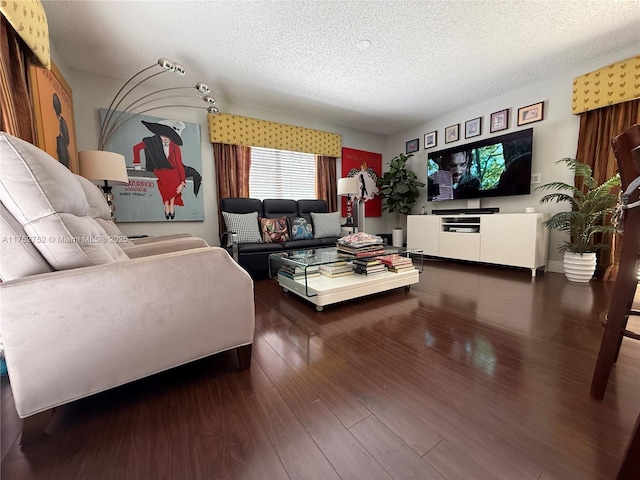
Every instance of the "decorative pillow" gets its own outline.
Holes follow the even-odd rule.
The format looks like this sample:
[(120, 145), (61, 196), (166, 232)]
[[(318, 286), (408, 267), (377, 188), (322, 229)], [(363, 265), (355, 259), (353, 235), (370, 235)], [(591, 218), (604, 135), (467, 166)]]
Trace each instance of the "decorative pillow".
[(337, 237), (341, 236), (342, 230), (341, 228), (339, 212), (327, 213), (319, 213), (311, 212), (313, 224), (314, 237), (318, 238)]
[(290, 219), (292, 240), (313, 239), (313, 229), (311, 223), (306, 219), (302, 217), (297, 217)]
[(263, 241), (267, 243), (276, 243), (289, 241), (289, 236), (287, 226), (287, 216), (276, 218), (260, 218), (260, 226)]
[(237, 234), (238, 242), (239, 244), (250, 243), (263, 243), (259, 228), (258, 219), (258, 212), (253, 212), (245, 214), (239, 214), (226, 212), (222, 212), (225, 224), (226, 230)]

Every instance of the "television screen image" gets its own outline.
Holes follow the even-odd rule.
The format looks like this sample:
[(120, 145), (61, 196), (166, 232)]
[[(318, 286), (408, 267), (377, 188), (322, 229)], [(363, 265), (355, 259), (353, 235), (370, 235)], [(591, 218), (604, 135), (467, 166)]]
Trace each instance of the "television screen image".
[(531, 186), (533, 128), (527, 129), (435, 152), (429, 153), (427, 169), (428, 181), (428, 201), (440, 201), (456, 199), (466, 199), (529, 194)]

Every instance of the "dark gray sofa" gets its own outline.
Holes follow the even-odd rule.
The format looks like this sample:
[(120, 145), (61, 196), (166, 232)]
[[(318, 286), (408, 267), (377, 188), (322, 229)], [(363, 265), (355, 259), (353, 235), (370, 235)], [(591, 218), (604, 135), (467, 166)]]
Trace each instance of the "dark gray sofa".
[[(231, 241), (233, 237), (230, 233), (225, 231), (221, 236), (221, 245), (229, 251), (237, 260), (239, 264), (253, 276), (266, 276), (268, 272), (268, 256), (273, 253), (335, 246), (339, 237), (305, 239), (301, 240), (294, 240), (278, 243), (247, 243), (234, 245)], [(327, 201), (318, 199), (304, 200), (272, 199), (261, 200), (250, 198), (223, 198), (221, 202), (221, 211), (225, 212), (243, 214), (257, 212), (259, 217), (274, 218), (285, 216), (289, 218), (303, 217), (310, 221), (312, 212), (319, 213), (328, 213)]]

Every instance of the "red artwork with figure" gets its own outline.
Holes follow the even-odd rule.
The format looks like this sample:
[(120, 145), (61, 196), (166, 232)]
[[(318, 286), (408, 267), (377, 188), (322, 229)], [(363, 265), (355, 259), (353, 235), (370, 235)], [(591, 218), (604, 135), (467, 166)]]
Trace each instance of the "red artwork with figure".
[[(381, 176), (382, 162), (382, 154), (347, 148), (342, 148), (342, 178), (353, 177), (358, 177), (359, 190), (355, 197), (365, 199), (365, 217), (380, 217), (382, 212), (381, 201), (376, 184), (378, 177)], [(347, 197), (343, 196), (341, 200), (341, 216), (347, 217)]]

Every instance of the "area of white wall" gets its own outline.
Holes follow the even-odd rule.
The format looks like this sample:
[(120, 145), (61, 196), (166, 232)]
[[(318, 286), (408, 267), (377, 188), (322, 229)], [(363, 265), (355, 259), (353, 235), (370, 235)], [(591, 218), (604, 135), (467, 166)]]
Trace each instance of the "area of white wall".
[[(422, 182), (426, 183), (427, 153), (434, 151), (532, 127), (534, 132), (532, 173), (541, 173), (541, 184), (554, 181), (573, 182), (573, 177), (570, 171), (555, 162), (564, 157), (575, 157), (579, 130), (579, 117), (571, 113), (572, 91), (573, 78), (604, 66), (636, 55), (638, 50), (628, 49), (602, 58), (592, 59), (590, 63), (542, 82), (519, 89), (481, 103), (475, 104), (390, 136), (384, 156), (385, 170), (391, 158), (405, 151), (406, 142), (418, 137), (421, 149), (410, 159), (409, 165)], [(526, 207), (535, 207), (538, 212), (554, 213), (567, 206), (552, 204), (539, 205), (539, 201), (543, 194), (535, 190), (538, 185), (532, 185), (532, 193), (528, 195), (481, 199), (481, 207), (499, 207), (502, 213), (524, 212)], [(543, 121), (517, 127), (517, 108), (536, 103), (544, 100), (544, 117)], [(562, 272), (562, 256), (556, 248), (566, 239), (565, 235), (552, 231), (550, 235), (549, 258), (548, 270)], [(419, 213), (422, 204), (428, 212), (435, 208), (466, 208), (467, 200), (455, 200), (444, 202), (428, 202), (425, 186), (414, 210), (414, 215)], [(489, 134), (489, 121), (491, 113), (509, 108), (509, 119), (510, 129)], [(482, 136), (464, 139), (465, 121), (482, 116)], [(444, 144), (444, 129), (453, 124), (460, 124), (460, 141)], [(437, 146), (428, 150), (424, 150), (424, 134), (437, 130)], [(464, 92), (451, 92), (451, 96), (464, 96)]]
[[(216, 183), (212, 146), (208, 139), (208, 130), (205, 110), (189, 108), (158, 109), (150, 114), (157, 116), (164, 116), (174, 119), (199, 124), (201, 128), (201, 145), (203, 182), (201, 191), (203, 196), (205, 218), (203, 222), (168, 222), (120, 223), (119, 226), (124, 233), (130, 235), (137, 234), (158, 235), (185, 232), (204, 238), (210, 245), (219, 245), (219, 231), (217, 219), (217, 198), (215, 188)], [(63, 73), (72, 87), (74, 106), (78, 150), (95, 149), (97, 145), (99, 132), (99, 108), (106, 108), (124, 81), (86, 73), (64, 67)], [(292, 116), (228, 103), (223, 103), (223, 112), (342, 134), (342, 146), (374, 152), (382, 153), (386, 145), (386, 137), (378, 135), (314, 121), (313, 119)], [(337, 172), (339, 178), (341, 170), (341, 163), (338, 159)], [(151, 91), (141, 87), (140, 95)], [(214, 97), (216, 86), (212, 86)], [(373, 220), (372, 227), (377, 228)]]

